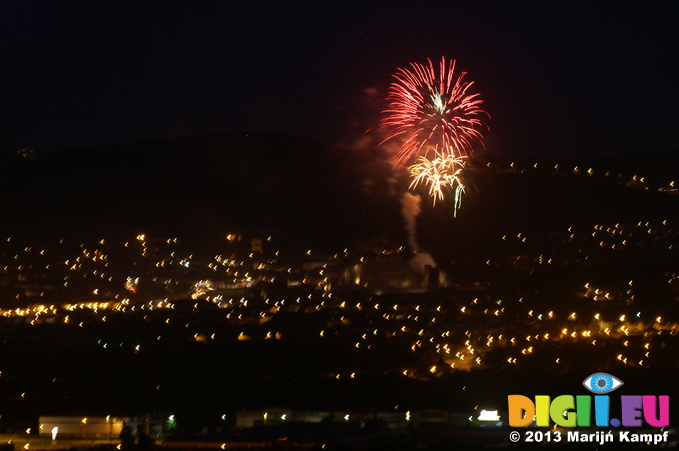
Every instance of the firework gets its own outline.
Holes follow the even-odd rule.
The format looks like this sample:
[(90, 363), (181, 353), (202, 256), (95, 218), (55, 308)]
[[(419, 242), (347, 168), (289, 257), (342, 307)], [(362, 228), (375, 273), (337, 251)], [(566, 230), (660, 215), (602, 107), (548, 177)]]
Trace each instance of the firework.
[(429, 186), (429, 194), (435, 204), (437, 200), (444, 200), (444, 188), (449, 187), (454, 193), (454, 208), (455, 216), (461, 202), (461, 197), (464, 192), (465, 188), (459, 177), (464, 168), (466, 156), (456, 157), (449, 153), (437, 153), (433, 161), (424, 157), (419, 157), (416, 163), (410, 167), (410, 172), (413, 179), (410, 185), (410, 189), (414, 188), (421, 183)]
[(396, 81), (391, 85), (387, 99), (389, 103), (389, 109), (385, 110), (386, 116), (382, 121), (382, 127), (390, 129), (384, 141), (400, 136), (405, 140), (400, 149), (395, 155), (398, 167), (403, 167), (418, 156), (426, 158), (432, 152), (437, 154), (448, 153), (453, 157), (471, 156), (473, 152), (472, 144), (477, 141), (483, 144), (481, 129), (488, 127), (479, 117), (490, 116), (479, 107), (484, 102), (479, 98), (480, 94), (470, 94), (469, 91), (474, 82), (462, 82), (466, 72), (462, 72), (455, 78), (455, 59), (447, 63), (442, 57), (438, 73), (430, 59), (427, 65), (411, 63), (412, 69), (399, 69), (394, 75)]

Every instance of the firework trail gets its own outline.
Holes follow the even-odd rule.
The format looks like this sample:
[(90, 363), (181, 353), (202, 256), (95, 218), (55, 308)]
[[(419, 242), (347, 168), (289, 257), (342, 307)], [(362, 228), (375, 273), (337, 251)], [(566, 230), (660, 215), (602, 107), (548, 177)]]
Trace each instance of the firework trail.
[(422, 183), (429, 186), (429, 194), (435, 206), (437, 199), (444, 200), (444, 188), (448, 187), (454, 191), (454, 216), (456, 214), (461, 202), (461, 197), (464, 192), (465, 188), (460, 179), (460, 174), (464, 168), (466, 156), (456, 157), (449, 153), (442, 154), (438, 153), (432, 161), (424, 157), (419, 157), (418, 161), (414, 165), (410, 166), (410, 173), (413, 179), (409, 187), (411, 189)]
[(462, 72), (455, 78), (455, 59), (447, 63), (442, 57), (438, 72), (429, 58), (428, 65), (411, 63), (412, 70), (400, 68), (394, 75), (396, 81), (391, 85), (387, 99), (389, 103), (389, 109), (385, 110), (386, 116), (382, 121), (382, 127), (390, 130), (383, 142), (399, 137), (405, 140), (396, 154), (397, 164), (401, 168), (418, 156), (426, 158), (430, 152), (447, 153), (454, 157), (471, 156), (473, 152), (472, 144), (477, 141), (482, 144), (482, 132), (478, 129), (489, 128), (479, 117), (489, 115), (479, 107), (484, 102), (479, 98), (480, 94), (470, 94), (469, 90), (475, 82), (462, 82), (466, 72)]
[[(442, 57), (438, 72), (430, 59), (427, 65), (411, 63), (412, 70), (398, 69), (388, 95), (389, 109), (383, 111), (386, 115), (382, 121), (382, 127), (389, 130), (382, 143), (398, 137), (403, 142), (394, 157), (398, 160), (395, 166), (402, 168), (409, 164), (410, 174), (413, 178), (409, 188), (413, 189), (419, 184), (428, 185), (433, 202), (444, 199), (444, 190), (447, 186), (454, 191), (454, 212), (455, 216), (465, 189), (460, 177), (466, 159), (473, 154), (473, 142), (483, 143), (481, 129), (489, 127), (479, 118), (484, 115), (491, 117), (479, 107), (483, 103), (478, 94), (469, 93), (474, 82), (464, 82), (465, 71), (455, 77), (455, 60), (448, 62)], [(416, 239), (416, 220), (420, 210), (420, 196), (405, 192), (402, 200), (404, 217), (409, 238), (409, 244), (416, 256), (411, 263), (423, 268), (425, 263), (435, 268), (435, 263), (429, 254), (420, 252)]]

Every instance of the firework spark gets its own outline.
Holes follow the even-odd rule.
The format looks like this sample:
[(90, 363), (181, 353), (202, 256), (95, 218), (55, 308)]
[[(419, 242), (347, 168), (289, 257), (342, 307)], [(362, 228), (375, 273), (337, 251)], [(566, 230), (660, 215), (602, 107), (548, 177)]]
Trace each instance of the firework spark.
[(382, 121), (382, 127), (390, 129), (384, 141), (401, 136), (405, 141), (395, 156), (398, 167), (403, 167), (417, 156), (426, 158), (431, 151), (438, 154), (447, 152), (454, 156), (471, 156), (473, 152), (473, 143), (477, 141), (483, 144), (481, 129), (488, 127), (479, 117), (489, 115), (479, 107), (484, 102), (479, 98), (480, 94), (470, 94), (469, 91), (474, 82), (462, 82), (466, 72), (462, 72), (454, 79), (455, 59), (448, 63), (442, 57), (438, 73), (435, 69), (434, 64), (428, 59), (429, 66), (411, 62), (412, 69), (399, 69), (394, 75), (396, 81), (392, 84), (388, 95), (389, 109), (385, 110), (386, 116)]
[(466, 156), (456, 157), (448, 153), (437, 153), (434, 159), (430, 160), (425, 157), (419, 157), (416, 164), (409, 167), (413, 180), (408, 188), (412, 189), (421, 183), (429, 186), (429, 194), (435, 204), (437, 200), (444, 200), (444, 188), (449, 187), (454, 193), (454, 211), (456, 216), (457, 210), (460, 206), (462, 194), (464, 193), (465, 188), (459, 177), (464, 168)]

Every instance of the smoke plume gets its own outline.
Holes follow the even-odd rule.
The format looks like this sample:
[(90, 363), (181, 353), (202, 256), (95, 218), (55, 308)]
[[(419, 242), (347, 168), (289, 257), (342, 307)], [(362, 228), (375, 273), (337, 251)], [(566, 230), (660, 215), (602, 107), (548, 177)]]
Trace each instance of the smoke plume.
[(436, 266), (434, 259), (429, 253), (421, 251), (417, 242), (416, 235), (416, 221), (420, 211), (420, 206), (421, 196), (418, 194), (414, 195), (406, 191), (401, 199), (402, 207), (402, 212), (406, 225), (406, 229), (408, 233), (408, 244), (415, 256), (411, 259), (410, 263), (413, 268), (423, 273), (425, 265)]

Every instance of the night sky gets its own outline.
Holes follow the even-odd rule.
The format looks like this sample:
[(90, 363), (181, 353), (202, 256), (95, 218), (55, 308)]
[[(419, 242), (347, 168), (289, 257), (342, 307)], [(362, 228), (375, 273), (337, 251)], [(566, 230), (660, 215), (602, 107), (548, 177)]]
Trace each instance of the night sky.
[(164, 2), (50, 1), (4, 0), (0, 5), (0, 60), (2, 87), (0, 94), (0, 152), (14, 152), (26, 146), (46, 151), (232, 131), (285, 133), (336, 144), (353, 142), (367, 129), (378, 124), (391, 74), (411, 61), (425, 62), (427, 57), (437, 60), (443, 55), (456, 59), (485, 101), (484, 108), (492, 117), (487, 148), (504, 153), (536, 157), (592, 156), (678, 150), (675, 128), (679, 121), (679, 65), (676, 60), (679, 41), (679, 8), (675, 2), (378, 2)]

